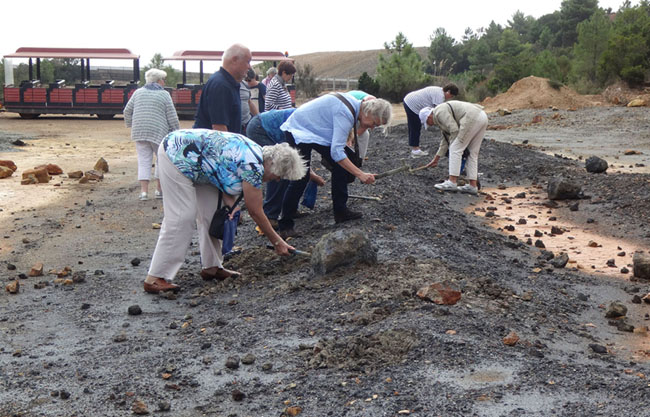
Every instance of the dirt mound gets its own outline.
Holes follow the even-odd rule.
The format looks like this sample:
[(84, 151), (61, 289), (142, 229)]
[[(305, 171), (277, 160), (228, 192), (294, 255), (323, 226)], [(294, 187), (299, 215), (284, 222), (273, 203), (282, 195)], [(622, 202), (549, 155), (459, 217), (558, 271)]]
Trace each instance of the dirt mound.
[(625, 105), (631, 101), (638, 98), (644, 100), (646, 103), (650, 103), (650, 88), (638, 89), (633, 89), (627, 86), (627, 84), (623, 82), (618, 82), (606, 88), (602, 94), (603, 98), (609, 103), (617, 105)]
[(495, 97), (488, 97), (481, 103), (485, 108), (486, 112), (493, 112), (501, 108), (512, 110), (515, 109), (538, 109), (552, 107), (565, 110), (581, 108), (602, 105), (603, 101), (602, 96), (592, 95), (581, 95), (569, 88), (565, 86), (556, 89), (551, 86), (548, 79), (534, 76), (529, 76), (516, 82), (504, 93), (500, 94)]

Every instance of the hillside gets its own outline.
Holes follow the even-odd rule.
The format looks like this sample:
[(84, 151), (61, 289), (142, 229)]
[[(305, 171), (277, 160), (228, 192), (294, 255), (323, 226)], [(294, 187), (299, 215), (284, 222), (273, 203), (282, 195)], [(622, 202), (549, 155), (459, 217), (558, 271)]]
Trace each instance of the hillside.
[[(377, 50), (355, 51), (341, 51), (319, 52), (292, 56), (297, 64), (303, 66), (308, 64), (312, 66), (314, 72), (318, 77), (325, 78), (358, 78), (363, 72), (367, 72), (372, 77), (376, 76), (376, 71), (379, 54), (386, 54), (386, 49), (375, 49)], [(418, 47), (416, 49), (421, 56), (425, 59), (427, 52), (427, 47)]]

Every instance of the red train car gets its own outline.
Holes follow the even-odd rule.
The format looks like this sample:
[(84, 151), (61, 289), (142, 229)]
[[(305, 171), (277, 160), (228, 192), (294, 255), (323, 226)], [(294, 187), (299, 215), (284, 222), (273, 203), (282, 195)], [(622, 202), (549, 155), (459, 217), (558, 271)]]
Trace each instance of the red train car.
[[(200, 99), (201, 92), (205, 81), (203, 67), (204, 61), (221, 61), (223, 56), (223, 51), (182, 50), (176, 52), (170, 57), (162, 58), (166, 61), (182, 61), (183, 71), (182, 83), (179, 83), (175, 88), (170, 90), (171, 95), (179, 117), (186, 118), (193, 118)], [(281, 52), (252, 52), (252, 61), (258, 62), (267, 61), (272, 61), (277, 67), (277, 63), (281, 61), (294, 61)], [(187, 61), (199, 61), (199, 84), (187, 84), (187, 70), (186, 65)], [(294, 105), (295, 103), (295, 86), (288, 86)]]
[[(29, 60), (29, 79), (20, 81), (19, 85), (4, 85), (4, 106), (7, 111), (19, 113), (22, 118), (35, 118), (42, 114), (95, 114), (101, 119), (109, 119), (117, 114), (121, 114), (130, 97), (138, 87), (139, 77), (139, 56), (132, 53), (127, 49), (113, 48), (40, 48), (22, 47), (12, 54), (5, 55), (4, 58), (25, 58)], [(112, 80), (104, 80), (98, 83), (93, 83), (90, 78), (90, 59), (115, 60), (131, 60), (133, 64), (133, 78), (125, 85), (118, 85)], [(70, 86), (66, 85), (66, 80), (57, 80), (53, 83), (42, 85), (41, 80), (41, 59), (80, 59), (80, 82)]]

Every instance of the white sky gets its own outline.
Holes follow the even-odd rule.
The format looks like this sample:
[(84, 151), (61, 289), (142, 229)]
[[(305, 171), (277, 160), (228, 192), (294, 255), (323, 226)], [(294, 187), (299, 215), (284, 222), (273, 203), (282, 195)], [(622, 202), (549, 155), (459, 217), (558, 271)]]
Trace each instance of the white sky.
[[(32, 0), (28, 5), (19, 1), (3, 1), (0, 7), (2, 17), (2, 31), (0, 55), (11, 53), (21, 46), (42, 47), (102, 47), (127, 48), (141, 56), (141, 66), (145, 65), (157, 51), (168, 57), (179, 49), (223, 50), (235, 42), (242, 43), (254, 51), (288, 51), (290, 55), (329, 51), (346, 51), (380, 49), (401, 31), (414, 46), (429, 46), (431, 34), (439, 27), (444, 27), (451, 36), (460, 41), (466, 27), (474, 29), (487, 26), (493, 20), (504, 27), (517, 9), (536, 18), (559, 9), (562, 0), (452, 0), (448, 1), (398, 0), (387, 8), (384, 1), (333, 0), (316, 2), (308, 0), (290, 2), (267, 0), (204, 1), (190, 0), (173, 1), (113, 0), (99, 3), (87, 0)], [(599, 0), (599, 7), (618, 9), (624, 0)], [(92, 65), (107, 65), (95, 60)]]

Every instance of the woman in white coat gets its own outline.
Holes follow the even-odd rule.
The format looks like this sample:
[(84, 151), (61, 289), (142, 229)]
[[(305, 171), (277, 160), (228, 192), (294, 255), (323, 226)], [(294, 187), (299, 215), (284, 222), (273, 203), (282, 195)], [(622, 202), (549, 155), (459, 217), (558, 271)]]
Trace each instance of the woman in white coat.
[[(449, 151), (449, 178), (441, 184), (436, 184), (435, 188), (445, 191), (458, 191), (475, 195), (478, 194), (477, 180), (478, 174), (478, 157), (480, 148), (488, 123), (488, 118), (480, 105), (466, 102), (452, 100), (433, 108), (425, 108), (420, 111), (420, 120), (426, 125), (437, 125), (441, 130), (444, 136), (437, 153), (427, 167), (435, 167), (438, 163), (439, 159)], [(461, 170), (461, 164), (463, 153), (467, 148), (469, 152), (466, 169), (469, 183), (461, 187), (457, 186), (457, 180)]]

